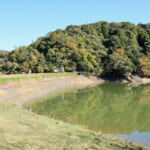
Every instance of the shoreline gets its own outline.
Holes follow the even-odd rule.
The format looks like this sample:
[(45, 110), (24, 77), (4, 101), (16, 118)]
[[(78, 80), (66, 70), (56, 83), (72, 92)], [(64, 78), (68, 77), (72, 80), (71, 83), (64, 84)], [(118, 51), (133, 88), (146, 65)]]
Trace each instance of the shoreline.
[(24, 81), (14, 82), (5, 84), (0, 86), (0, 102), (18, 105), (22, 107), (27, 104), (41, 98), (49, 95), (53, 95), (59, 92), (75, 88), (83, 88), (89, 86), (93, 84), (99, 84), (104, 83), (104, 80), (93, 77), (89, 78), (84, 76), (74, 76), (70, 77), (63, 77), (47, 79), (43, 79), (39, 81), (34, 80)]
[(143, 84), (149, 84), (150, 82), (150, 78), (141, 78), (137, 76), (131, 76), (130, 79), (121, 79), (115, 80), (99, 78), (94, 76), (88, 77), (81, 75), (77, 76), (60, 77), (52, 78), (44, 78), (40, 80), (33, 80), (35, 79), (27, 80), (21, 80), (18, 82), (9, 82), (1, 85), (0, 88), (0, 102), (11, 104), (15, 104), (20, 106), (23, 107), (28, 104), (33, 102), (39, 99), (44, 97), (44, 98), (50, 95), (54, 95), (60, 92), (62, 92), (66, 90), (76, 89), (80, 88), (84, 88), (88, 86), (96, 85), (104, 83), (113, 81), (114, 82), (127, 83), (132, 86), (137, 86)]
[[(23, 107), (29, 103), (31, 103), (35, 101), (48, 96), (48, 95), (52, 96), (63, 91), (68, 90), (88, 87), (89, 86), (93, 86), (107, 82), (111, 82), (109, 80), (105, 80), (100, 78), (94, 77), (76, 76), (72, 76), (70, 77), (66, 77), (52, 78), (50, 79), (46, 78), (39, 81), (33, 80), (26, 81), (22, 81), (10, 83), (5, 84), (0, 86), (0, 102), (8, 103), (9, 104), (15, 104), (19, 106)], [(128, 82), (129, 84), (133, 84), (137, 83), (144, 84), (150, 83), (150, 79), (148, 80), (144, 78), (143, 77), (142, 81)], [(118, 80), (118, 82), (125, 83), (123, 82), (122, 82)], [(7, 93), (10, 95), (5, 95)], [(23, 98), (25, 99), (21, 99), (21, 97)], [(58, 121), (56, 120), (56, 122), (60, 122)], [(106, 139), (109, 138), (108, 136)], [(121, 140), (124, 141), (125, 143), (125, 140)], [(119, 139), (121, 138), (116, 138)]]
[(126, 141), (122, 139), (112, 135), (106, 135), (99, 132), (98, 133), (84, 128), (79, 125), (74, 125), (57, 120), (51, 119), (45, 116), (38, 115), (29, 111), (12, 105), (8, 105), (0, 104), (0, 118), (1, 120), (0, 124), (1, 130), (0, 145), (0, 149), (6, 150), (10, 149), (27, 150), (48, 149), (58, 149), (62, 150), (67, 149), (74, 150), (79, 149), (77, 150), (89, 149), (102, 150), (100, 149), (107, 150), (123, 150), (127, 149), (138, 150), (142, 149), (143, 150), (149, 150), (150, 148)]

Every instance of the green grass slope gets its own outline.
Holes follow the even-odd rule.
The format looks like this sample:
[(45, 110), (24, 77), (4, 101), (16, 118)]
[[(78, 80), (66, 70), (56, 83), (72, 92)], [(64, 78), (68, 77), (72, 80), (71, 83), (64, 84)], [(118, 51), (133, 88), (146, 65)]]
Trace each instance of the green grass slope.
[(0, 150), (85, 150), (119, 150), (123, 149), (134, 150), (142, 150), (140, 149), (146, 150), (146, 148), (141, 147), (128, 142), (126, 142), (113, 136), (107, 136), (100, 133), (96, 133), (82, 128), (76, 125), (73, 125), (51, 119), (47, 117), (37, 115), (28, 111), (12, 105), (8, 105), (0, 104)]
[(75, 76), (77, 75), (71, 72), (67, 72), (65, 73), (39, 73), (27, 74), (23, 74), (7, 75), (0, 75), (0, 84), (3, 84), (11, 82), (27, 81), (28, 80), (35, 80), (48, 79), (52, 78), (67, 77)]

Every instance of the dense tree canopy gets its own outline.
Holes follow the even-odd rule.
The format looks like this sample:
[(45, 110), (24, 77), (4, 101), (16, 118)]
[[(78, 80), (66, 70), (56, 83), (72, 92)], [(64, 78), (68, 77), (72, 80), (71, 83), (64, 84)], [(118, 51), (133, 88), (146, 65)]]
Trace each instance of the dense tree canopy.
[(123, 76), (127, 73), (136, 74), (149, 77), (150, 75), (150, 24), (141, 24), (135, 25), (128, 22), (114, 23), (108, 23), (103, 21), (92, 24), (88, 24), (79, 26), (70, 25), (64, 30), (57, 30), (54, 32), (49, 32), (46, 37), (41, 37), (36, 41), (30, 45), (26, 47), (21, 47), (9, 53), (0, 53), (0, 68), (1, 72), (6, 73), (15, 73), (28, 72), (30, 69), (33, 72), (51, 72), (56, 69), (60, 69), (61, 65), (65, 65), (65, 71), (78, 71), (87, 72), (93, 74), (105, 76), (112, 76), (119, 77)]

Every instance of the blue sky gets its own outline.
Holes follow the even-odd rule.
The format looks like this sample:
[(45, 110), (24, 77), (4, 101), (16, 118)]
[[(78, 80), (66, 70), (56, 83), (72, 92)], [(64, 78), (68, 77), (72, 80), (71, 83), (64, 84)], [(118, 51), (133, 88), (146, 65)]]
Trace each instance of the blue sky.
[(0, 49), (11, 50), (15, 47), (31, 44), (32, 41), (35, 41), (38, 37), (46, 35), (48, 32), (53, 31), (57, 29), (65, 29), (66, 26), (71, 24), (75, 25), (79, 25), (88, 23), (92, 23), (100, 21), (117, 22), (126, 21), (131, 22), (135, 24), (142, 23), (150, 23), (150, 0), (4, 0), (0, 0)]

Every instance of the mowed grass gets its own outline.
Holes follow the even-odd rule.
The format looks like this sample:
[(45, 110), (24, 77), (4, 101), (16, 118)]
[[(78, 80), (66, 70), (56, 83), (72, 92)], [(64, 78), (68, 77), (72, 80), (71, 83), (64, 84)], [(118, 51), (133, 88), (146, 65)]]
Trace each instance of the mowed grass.
[(47, 117), (38, 115), (13, 105), (0, 104), (0, 150), (125, 150), (123, 149), (132, 150), (146, 150), (146, 148), (141, 147), (112, 136), (103, 135), (102, 133), (97, 133), (84, 129), (77, 125), (73, 125), (59, 121), (54, 120)]
[(35, 80), (48, 79), (52, 78), (65, 77), (73, 76), (77, 75), (71, 72), (68, 73), (45, 73), (29, 74), (24, 74), (8, 75), (0, 75), (0, 84), (4, 84), (10, 82), (18, 82), (22, 80), (30, 80), (34, 79)]

